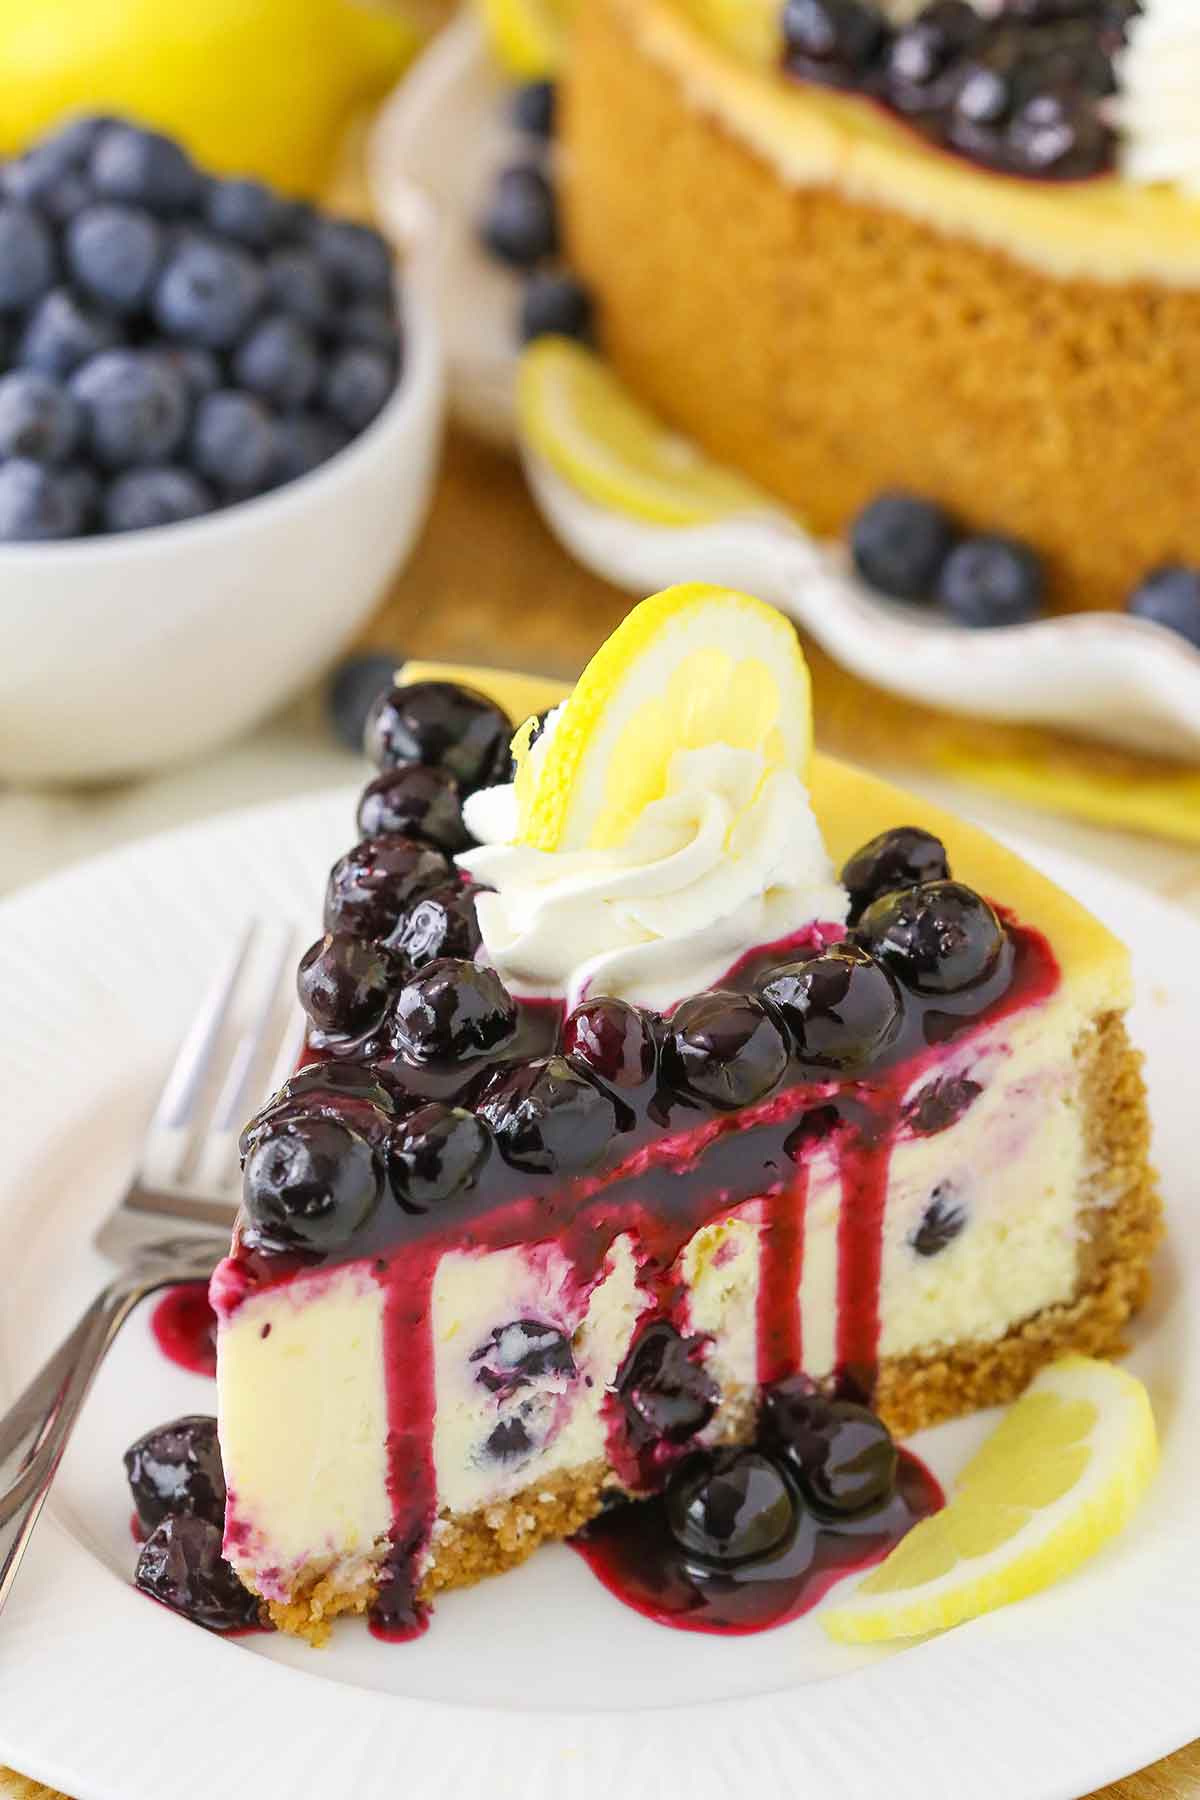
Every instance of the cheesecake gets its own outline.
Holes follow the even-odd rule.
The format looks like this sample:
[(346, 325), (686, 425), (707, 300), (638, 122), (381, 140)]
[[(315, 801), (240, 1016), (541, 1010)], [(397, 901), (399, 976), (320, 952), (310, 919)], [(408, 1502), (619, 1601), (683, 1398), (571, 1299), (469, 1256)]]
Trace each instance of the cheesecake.
[(790, 624), (759, 601), (693, 586), (636, 607), (570, 691), (493, 671), (408, 666), (377, 708), (367, 736), (379, 768), (357, 810), (360, 841), (331, 871), (324, 924), (297, 977), (310, 1025), (304, 1064), (244, 1132), (245, 1196), (230, 1255), (215, 1272), (219, 1439), (227, 1489), (223, 1555), (278, 1628), (321, 1642), (337, 1614), (368, 1612), (381, 1635), (413, 1636), (437, 1593), (513, 1567), (544, 1542), (575, 1535), (619, 1500), (661, 1493), (697, 1453), (753, 1440), (763, 1413), (790, 1408), (789, 1383), (870, 1408), (897, 1435), (1012, 1397), (1064, 1350), (1113, 1355), (1145, 1290), (1159, 1222), (1139, 1061), (1122, 1021), (1132, 995), (1128, 951), (1081, 905), (979, 830), (870, 776), (811, 752), (807, 673)]

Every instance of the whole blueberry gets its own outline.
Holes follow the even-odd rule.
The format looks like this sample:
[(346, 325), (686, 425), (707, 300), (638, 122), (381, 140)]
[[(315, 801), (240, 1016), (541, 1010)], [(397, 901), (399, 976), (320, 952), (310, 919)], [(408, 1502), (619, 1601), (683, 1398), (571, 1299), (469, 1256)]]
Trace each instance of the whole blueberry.
[(215, 1632), (243, 1630), (260, 1624), (261, 1603), (240, 1581), (222, 1555), (222, 1530), (207, 1519), (176, 1514), (165, 1518), (141, 1547), (133, 1580), (138, 1589), (195, 1623)]
[(804, 1376), (786, 1379), (765, 1391), (759, 1428), (764, 1442), (791, 1466), (806, 1497), (820, 1509), (840, 1515), (856, 1514), (885, 1503), (894, 1490), (898, 1459), (895, 1446), (884, 1424), (866, 1408), (845, 1400), (828, 1400), (815, 1391)]
[(887, 51), (888, 98), (904, 112), (920, 112), (941, 100), (942, 78), (955, 61), (976, 42), (984, 29), (983, 20), (969, 0), (936, 0), (922, 8), (915, 18), (898, 28)]
[(360, 433), (376, 418), (385, 405), (395, 386), (394, 366), (389, 356), (364, 344), (351, 344), (338, 351), (329, 361), (322, 384), (322, 400), (329, 412), (352, 433)]
[(736, 1110), (765, 1098), (782, 1078), (788, 1064), (788, 1050), (780, 1028), (761, 1002), (750, 995), (716, 990), (684, 1000), (671, 1017), (662, 1052), (663, 1073), (671, 1084), (721, 1110)]
[(1128, 600), (1128, 610), (1133, 616), (1152, 621), (1179, 634), (1200, 649), (1200, 570), (1180, 565), (1165, 565), (1149, 574)]
[(539, 80), (525, 83), (516, 90), (511, 103), (511, 118), (516, 129), (530, 136), (545, 140), (554, 134), (556, 115), (556, 85), (551, 80)]
[(521, 343), (528, 343), (547, 335), (561, 336), (589, 343), (593, 337), (594, 305), (589, 291), (577, 278), (564, 272), (539, 270), (532, 275), (526, 285), (519, 310), (518, 333)]
[(422, 1214), (474, 1186), (491, 1149), (486, 1126), (471, 1112), (434, 1103), (413, 1112), (395, 1131), (390, 1145), (389, 1176), (393, 1195), (406, 1212)]
[(615, 1388), (622, 1404), (628, 1438), (635, 1451), (662, 1441), (673, 1444), (683, 1444), (709, 1424), (715, 1413), (720, 1390), (701, 1362), (703, 1339), (686, 1339), (667, 1321), (655, 1321), (644, 1329), (616, 1375)]
[(320, 362), (314, 340), (308, 330), (296, 319), (284, 313), (268, 314), (256, 324), (236, 351), (233, 360), (234, 375), (240, 384), (280, 408), (290, 410), (304, 406), (315, 392), (320, 376)]
[(618, 998), (598, 996), (584, 1002), (567, 1017), (562, 1032), (563, 1049), (575, 1061), (609, 1084), (622, 1088), (637, 1088), (647, 1083), (654, 1076), (657, 1060), (657, 1042), (649, 1017), (635, 1006)]
[(937, 590), (938, 601), (950, 615), (964, 625), (977, 628), (1019, 625), (1035, 619), (1043, 608), (1045, 577), (1042, 561), (1030, 547), (1014, 539), (996, 535), (983, 535), (964, 539), (950, 553), (942, 567)]
[(215, 506), (214, 494), (189, 470), (178, 465), (160, 464), (128, 470), (112, 482), (103, 499), (103, 522), (108, 532), (119, 533), (160, 528), (198, 518), (212, 512)]
[(81, 531), (86, 534), (99, 523), (102, 497), (102, 485), (99, 477), (93, 469), (80, 463), (74, 463), (64, 467), (61, 471), (73, 494), (73, 500), (81, 519)]
[(447, 859), (431, 847), (403, 837), (369, 839), (356, 846), (333, 866), (327, 887), (324, 924), (328, 932), (348, 930), (362, 937), (387, 939), (418, 897), (445, 884), (451, 875)]
[(311, 232), (311, 243), (321, 263), (339, 291), (350, 297), (388, 302), (393, 298), (394, 260), (388, 244), (379, 233), (368, 227), (346, 220), (318, 218)]
[(78, 536), (84, 528), (85, 521), (81, 493), (67, 471), (24, 458), (14, 457), (0, 465), (0, 542), (60, 541)]
[(122, 343), (122, 331), (117, 322), (82, 304), (69, 288), (55, 288), (43, 299), (31, 316), (17, 349), (17, 361), (22, 366), (34, 369), (63, 381), (84, 362)]
[(268, 484), (276, 449), (275, 420), (266, 406), (251, 394), (225, 388), (202, 398), (196, 410), (189, 443), (192, 465), (209, 483), (233, 493), (247, 495), (259, 492)]
[(347, 307), (340, 313), (337, 322), (338, 333), (347, 343), (363, 345), (389, 358), (389, 368), (393, 365), (399, 346), (399, 328), (394, 308), (363, 300)]
[(153, 295), (153, 314), (161, 329), (172, 339), (217, 350), (232, 348), (243, 335), (261, 304), (266, 280), (258, 263), (245, 251), (232, 244), (221, 244), (198, 237), (186, 237), (179, 243), (167, 261)]
[(182, 377), (162, 358), (149, 351), (112, 350), (91, 359), (72, 375), (71, 391), (81, 410), (85, 437), (93, 456), (103, 466), (114, 470), (162, 461), (181, 445), (190, 415), (190, 397)]
[(809, 77), (838, 85), (855, 85), (878, 59), (887, 41), (887, 26), (880, 8), (866, 0), (786, 0), (783, 12), (783, 33), (788, 66)]
[(229, 178), (215, 180), (205, 196), (204, 215), (207, 223), (218, 235), (234, 239), (252, 249), (261, 250), (276, 241), (285, 228), (287, 220), (286, 204), (268, 187), (257, 179)]
[(886, 894), (869, 906), (856, 928), (856, 937), (909, 989), (926, 996), (946, 996), (966, 990), (991, 975), (998, 966), (1006, 940), (1003, 926), (988, 902), (963, 884), (952, 881), (938, 881)]
[(522, 164), (502, 170), (496, 179), (486, 212), (480, 222), (480, 235), (484, 244), (493, 255), (517, 268), (530, 268), (557, 253), (559, 246), (559, 227), (554, 190), (546, 173), (538, 165)]
[(394, 687), (378, 701), (369, 719), (366, 735), (367, 754), (381, 770), (406, 761), (444, 767), (457, 779), (464, 794), (495, 782), (506, 770), (513, 729), (510, 719), (498, 706), (477, 691), (445, 681), (432, 681)]
[(868, 905), (884, 893), (950, 877), (945, 846), (932, 834), (918, 827), (903, 826), (885, 830), (857, 851), (843, 867), (840, 879), (850, 895), (849, 923), (853, 925)]
[(333, 306), (333, 294), (329, 277), (314, 252), (302, 246), (289, 246), (273, 250), (266, 263), (266, 303), (275, 310), (292, 316), (310, 330), (321, 330), (330, 322)]
[(90, 204), (94, 197), (90, 184), (82, 172), (48, 145), (39, 145), (17, 160), (5, 166), (0, 174), (0, 187), (7, 198), (21, 206), (35, 210), (55, 225), (63, 226)]
[(243, 1207), (253, 1241), (267, 1248), (325, 1252), (344, 1244), (367, 1221), (380, 1199), (383, 1178), (380, 1160), (366, 1140), (335, 1119), (301, 1117), (284, 1119), (269, 1127), (250, 1152), (243, 1173)]
[(15, 370), (0, 378), (0, 458), (21, 457), (52, 464), (65, 462), (69, 459), (80, 437), (81, 422), (78, 407), (69, 392), (55, 380), (34, 371)]
[(518, 1020), (516, 1004), (495, 971), (462, 959), (439, 958), (413, 973), (399, 992), (392, 1010), (389, 1035), (396, 1050), (410, 1063), (446, 1065), (500, 1052), (516, 1035)]
[(481, 940), (474, 890), (461, 884), (435, 890), (415, 903), (393, 940), (395, 950), (415, 971), (444, 956), (472, 962), (480, 946)]
[[(356, 754), (362, 754), (365, 729), (371, 708), (383, 693), (391, 689), (399, 657), (388, 653), (369, 653), (348, 658), (331, 674), (326, 694), (326, 708), (334, 731), (339, 741)], [(363, 836), (380, 835), (372, 830)]]
[(398, 834), (428, 841), (452, 856), (465, 849), (472, 841), (463, 823), (461, 801), (456, 780), (446, 769), (413, 763), (384, 771), (369, 784), (360, 801), (357, 818), (361, 838)]
[(784, 1019), (800, 1061), (841, 1072), (864, 1071), (895, 1037), (902, 1021), (902, 1003), (894, 980), (882, 965), (853, 943), (833, 945), (820, 954), (772, 969), (761, 981), (759, 991)]
[(14, 204), (0, 204), (0, 311), (22, 311), (32, 306), (45, 295), (54, 283), (57, 261), (53, 236), (47, 224), (33, 210)]
[(789, 1538), (796, 1520), (796, 1502), (780, 1467), (759, 1451), (734, 1447), (694, 1453), (672, 1475), (666, 1491), (666, 1516), (672, 1536), (684, 1551), (718, 1567), (728, 1567), (767, 1557)]
[(181, 378), (193, 401), (198, 401), (226, 385), (221, 361), (214, 352), (197, 346), (164, 344), (156, 346), (155, 351)]
[(163, 232), (153, 217), (142, 209), (114, 204), (98, 204), (87, 207), (74, 218), (66, 231), (65, 252), (68, 269), (79, 289), (93, 302), (120, 314), (135, 313), (142, 308), (150, 292), (163, 252)]
[(40, 141), (38, 149), (52, 149), (65, 166), (80, 167), (86, 165), (99, 139), (107, 129), (119, 122), (109, 115), (82, 113), (68, 119), (57, 127), (53, 133)]
[(154, 212), (173, 213), (183, 211), (196, 202), (203, 191), (203, 180), (183, 148), (163, 134), (120, 123), (108, 126), (99, 133), (91, 153), (87, 172), (97, 193), (106, 198), (146, 207)]
[(480, 1101), (479, 1112), (494, 1132), (500, 1154), (509, 1165), (524, 1172), (540, 1174), (579, 1175), (593, 1168), (602, 1160), (622, 1125), (613, 1099), (562, 1056), (551, 1056), (518, 1066), (493, 1078)]
[(276, 446), (271, 478), (276, 486), (305, 476), (324, 464), (346, 447), (350, 437), (341, 425), (324, 414), (306, 411), (287, 415), (278, 421), (276, 432)]
[(329, 934), (310, 947), (300, 963), (297, 975), (297, 994), (309, 1019), (323, 1033), (351, 1037), (368, 1033), (381, 1024), (388, 1005), (394, 980), (394, 966), (387, 952), (370, 941), (342, 932)]
[(245, 1127), (239, 1139), (239, 1153), (245, 1160), (260, 1140), (289, 1119), (328, 1119), (347, 1127), (385, 1156), (398, 1109), (393, 1094), (373, 1066), (340, 1058), (309, 1065), (292, 1076)]
[(908, 492), (892, 491), (880, 495), (859, 512), (851, 527), (850, 548), (859, 575), (873, 588), (896, 599), (925, 600), (933, 597), (939, 573), (955, 541), (954, 525), (945, 510)]
[(226, 1490), (215, 1417), (191, 1415), (173, 1420), (141, 1436), (124, 1454), (124, 1464), (140, 1524), (148, 1534), (168, 1515), (186, 1515), (202, 1518), (221, 1528), (224, 1522)]

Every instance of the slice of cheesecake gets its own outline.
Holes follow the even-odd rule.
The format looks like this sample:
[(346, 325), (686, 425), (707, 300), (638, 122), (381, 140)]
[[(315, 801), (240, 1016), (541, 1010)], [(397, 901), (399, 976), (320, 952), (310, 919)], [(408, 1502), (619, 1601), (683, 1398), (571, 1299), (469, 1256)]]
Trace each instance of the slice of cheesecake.
[[(1131, 997), (1128, 952), (1084, 908), (982, 833), (888, 785), (809, 752), (799, 651), (778, 616), (739, 598), (725, 643), (710, 641), (732, 598), (688, 589), (637, 609), (561, 708), (562, 690), (487, 671), (409, 666), (375, 718), (380, 773), (359, 807), (364, 842), (333, 870), (323, 938), (300, 969), (313, 1059), (246, 1131), (246, 1201), (231, 1256), (216, 1273), (220, 1438), (229, 1490), (225, 1554), (280, 1627), (319, 1641), (336, 1613), (370, 1610), (379, 1629), (411, 1634), (435, 1592), (514, 1566), (542, 1542), (575, 1532), (614, 1494), (655, 1492), (690, 1448), (749, 1436), (763, 1390), (794, 1373), (863, 1393), (899, 1433), (1010, 1398), (1063, 1349), (1112, 1354), (1145, 1290), (1158, 1224), (1142, 1078), (1121, 1019)], [(516, 783), (507, 762), (512, 721), (537, 714), (516, 736)]]

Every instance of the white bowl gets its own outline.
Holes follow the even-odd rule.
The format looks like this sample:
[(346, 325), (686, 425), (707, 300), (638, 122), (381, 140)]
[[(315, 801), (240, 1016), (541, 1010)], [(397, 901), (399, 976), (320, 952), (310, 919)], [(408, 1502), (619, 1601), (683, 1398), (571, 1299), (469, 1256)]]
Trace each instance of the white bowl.
[(64, 544), (0, 546), (0, 779), (91, 781), (130, 775), (201, 754), (258, 722), (328, 664), (365, 622), (412, 546), (427, 509), (440, 437), (443, 377), (440, 335), (421, 244), (415, 240), (400, 283), (406, 359), (398, 390), (365, 434), (319, 469), (269, 495), (199, 520), (139, 533)]

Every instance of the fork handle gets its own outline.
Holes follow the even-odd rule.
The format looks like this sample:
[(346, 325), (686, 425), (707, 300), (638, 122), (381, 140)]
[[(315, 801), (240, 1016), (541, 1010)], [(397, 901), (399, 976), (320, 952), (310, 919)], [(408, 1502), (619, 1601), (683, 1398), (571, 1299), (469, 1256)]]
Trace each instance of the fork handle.
[(88, 1391), (107, 1352), (130, 1312), (146, 1295), (165, 1283), (158, 1279), (147, 1282), (120, 1277), (104, 1289), (11, 1408), (0, 1419), (0, 1612), (4, 1605)]

